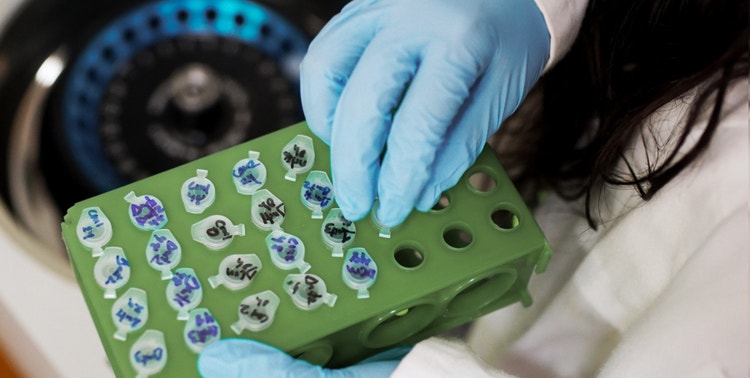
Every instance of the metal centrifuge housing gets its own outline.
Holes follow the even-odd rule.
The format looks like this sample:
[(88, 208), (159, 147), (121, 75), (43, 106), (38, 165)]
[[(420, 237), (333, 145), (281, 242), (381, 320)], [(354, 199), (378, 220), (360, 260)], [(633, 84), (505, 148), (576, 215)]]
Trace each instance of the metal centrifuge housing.
[(0, 340), (22, 373), (35, 376), (106, 376), (112, 374), (64, 253), (59, 226), (63, 211), (78, 201), (259, 136), (303, 119), (298, 92), (298, 65), (310, 41), (327, 19), (340, 10), (345, 0), (311, 2), (303, 0), (181, 0), (100, 2), (37, 0), (0, 1), (0, 167), (0, 259)]

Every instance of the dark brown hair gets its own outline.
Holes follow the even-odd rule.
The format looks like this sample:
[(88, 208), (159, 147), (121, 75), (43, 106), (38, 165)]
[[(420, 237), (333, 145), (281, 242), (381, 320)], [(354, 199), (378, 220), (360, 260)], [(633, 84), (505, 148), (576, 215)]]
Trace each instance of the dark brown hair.
[[(705, 150), (718, 124), (725, 93), (731, 81), (748, 74), (748, 1), (680, 0), (591, 0), (578, 37), (569, 53), (541, 79), (516, 114), (501, 127), (497, 140), (513, 140), (512, 144), (500, 146), (498, 155), (521, 189), (536, 191), (542, 185), (553, 189), (565, 199), (586, 198), (586, 215), (592, 227), (596, 225), (591, 202), (603, 185), (634, 186), (644, 200), (649, 199)], [(646, 173), (637, 173), (632, 169), (624, 175), (612, 169), (621, 161), (631, 167), (624, 154), (625, 150), (643, 130), (646, 119), (661, 106), (683, 95), (703, 83), (691, 107), (686, 127), (677, 133), (676, 147), (682, 146), (701, 112), (709, 108), (710, 118), (698, 142), (684, 155), (677, 157), (675, 148), (666, 151), (666, 159), (652, 159)]]

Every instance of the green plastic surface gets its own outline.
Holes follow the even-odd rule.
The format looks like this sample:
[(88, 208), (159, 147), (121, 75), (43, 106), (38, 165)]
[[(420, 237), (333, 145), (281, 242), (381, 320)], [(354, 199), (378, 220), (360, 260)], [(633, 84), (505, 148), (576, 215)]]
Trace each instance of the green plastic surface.
[[(157, 197), (162, 203), (169, 221), (164, 228), (170, 230), (182, 248), (181, 262), (172, 269), (193, 268), (204, 290), (199, 308), (207, 308), (221, 327), (221, 338), (255, 338), (312, 362), (333, 367), (348, 365), (395, 345), (412, 344), (427, 337), (442, 333), (484, 314), (519, 301), (528, 306), (532, 300), (526, 289), (531, 274), (543, 272), (551, 253), (544, 236), (489, 147), (485, 150), (456, 186), (445, 193), (438, 206), (427, 213), (413, 212), (402, 225), (392, 230), (390, 238), (379, 237), (380, 230), (371, 216), (357, 222), (354, 241), (344, 249), (364, 247), (378, 268), (375, 284), (368, 288), (369, 298), (362, 298), (342, 280), (343, 257), (334, 257), (320, 235), (325, 219), (311, 219), (312, 211), (303, 204), (299, 194), (307, 173), (298, 174), (296, 181), (286, 180), (280, 152), (296, 135), (312, 135), (304, 122), (78, 203), (69, 210), (61, 226), (71, 261), (94, 322), (116, 375), (129, 378), (137, 374), (129, 359), (132, 344), (148, 329), (159, 330), (165, 335), (167, 363), (156, 376), (181, 377), (199, 376), (196, 367), (197, 354), (187, 347), (183, 336), (186, 322), (177, 318), (177, 311), (166, 302), (167, 280), (163, 280), (160, 273), (148, 264), (146, 252), (152, 233), (135, 228), (129, 217), (129, 203), (122, 199), (130, 192)], [(284, 289), (286, 275), (300, 273), (298, 269), (282, 270), (272, 263), (265, 239), (271, 232), (257, 228), (251, 219), (252, 196), (237, 193), (232, 178), (233, 165), (248, 156), (248, 150), (257, 151), (268, 172), (263, 186), (284, 202), (286, 216), (282, 226), (283, 231), (298, 236), (305, 245), (305, 261), (312, 266), (308, 272), (324, 279), (328, 292), (337, 295), (336, 305), (307, 310), (298, 309)], [(113, 337), (117, 328), (110, 312), (116, 299), (104, 299), (104, 289), (94, 280), (94, 268), (98, 258), (78, 239), (77, 230), (83, 208), (98, 206), (112, 224), (112, 239), (103, 247), (120, 246), (129, 262), (130, 276), (126, 284), (115, 291), (120, 299), (129, 288), (140, 288), (147, 293), (148, 318), (144, 326), (121, 341)], [(270, 290), (281, 300), (271, 325), (257, 332), (245, 329), (238, 336), (230, 326), (238, 320), (239, 305), (247, 296)], [(233, 254), (257, 254), (263, 265), (248, 287), (235, 291), (225, 286), (211, 287), (206, 279), (217, 274), (222, 259)], [(214, 214), (224, 215), (235, 224), (245, 224), (245, 236), (234, 236), (229, 247), (214, 251), (192, 239), (190, 226)], [(186, 180), (196, 176), (196, 169), (205, 169), (216, 190), (215, 202), (202, 214), (187, 213), (179, 191)], [(313, 136), (315, 159), (312, 169), (329, 172), (330, 160), (327, 146)], [(488, 179), (489, 189), (475, 189), (477, 177)], [(324, 217), (337, 205), (324, 209)]]

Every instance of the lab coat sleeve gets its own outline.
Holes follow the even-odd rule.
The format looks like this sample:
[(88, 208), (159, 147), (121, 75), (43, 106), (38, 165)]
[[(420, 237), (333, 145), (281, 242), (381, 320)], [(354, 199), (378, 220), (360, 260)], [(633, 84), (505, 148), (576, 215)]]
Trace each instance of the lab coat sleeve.
[(535, 0), (547, 24), (551, 39), (550, 50), (550, 58), (545, 68), (545, 70), (553, 66), (568, 52), (576, 37), (585, 14), (588, 0)]
[(748, 275), (748, 209), (739, 209), (712, 231), (711, 236), (683, 266), (652, 307), (628, 329), (601, 371), (602, 377), (736, 377), (747, 376), (748, 362)]
[(469, 377), (476, 378), (492, 377), (497, 378), (511, 378), (513, 375), (507, 375), (483, 362), (471, 351), (465, 343), (441, 338), (434, 337), (418, 343), (402, 361), (390, 377), (399, 378), (428, 377), (439, 378)]

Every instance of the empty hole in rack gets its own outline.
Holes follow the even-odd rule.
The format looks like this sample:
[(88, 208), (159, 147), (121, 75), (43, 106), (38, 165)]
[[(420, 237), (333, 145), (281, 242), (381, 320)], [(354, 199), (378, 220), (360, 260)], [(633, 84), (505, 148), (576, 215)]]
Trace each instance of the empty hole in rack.
[(450, 206), (450, 198), (447, 193), (443, 193), (440, 197), (436, 204), (432, 207), (431, 211), (436, 212), (438, 212), (444, 210)]
[(519, 224), (519, 219), (515, 213), (507, 209), (501, 209), (494, 210), (491, 215), (491, 219), (494, 224), (499, 228), (503, 230), (511, 230), (516, 228)]
[(482, 277), (477, 277), (470, 279), (460, 286), (457, 293), (449, 303), (446, 312), (446, 316), (452, 317), (465, 316), (480, 311), (488, 306), (492, 305), (502, 298), (513, 285), (516, 281), (517, 275), (516, 271), (510, 268), (502, 268)]
[(497, 182), (495, 178), (490, 174), (484, 171), (478, 171), (471, 174), (468, 179), (469, 186), (476, 191), (485, 193), (493, 191), (497, 187)]
[(330, 361), (333, 356), (333, 346), (327, 342), (322, 341), (318, 341), (304, 347), (300, 350), (296, 351), (292, 354), (298, 359), (301, 359), (310, 363), (322, 366), (324, 366)]
[(391, 346), (419, 332), (429, 325), (438, 316), (442, 309), (433, 303), (422, 303), (407, 307), (398, 310), (392, 311), (387, 314), (376, 319), (370, 326), (365, 328), (365, 332), (363, 342), (366, 346), (373, 348), (379, 348)]
[(405, 246), (397, 249), (394, 254), (394, 257), (397, 263), (402, 267), (410, 269), (416, 268), (422, 264), (424, 260), (424, 255), (420, 249), (410, 246)]
[(473, 241), (473, 236), (471, 232), (466, 228), (461, 226), (451, 226), (444, 231), (443, 236), (444, 241), (451, 247), (458, 249), (463, 249), (469, 246)]

